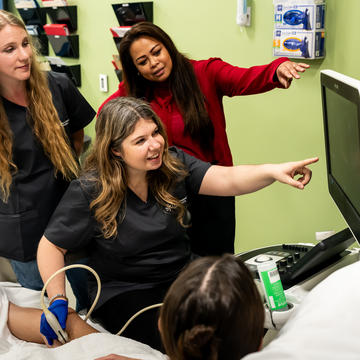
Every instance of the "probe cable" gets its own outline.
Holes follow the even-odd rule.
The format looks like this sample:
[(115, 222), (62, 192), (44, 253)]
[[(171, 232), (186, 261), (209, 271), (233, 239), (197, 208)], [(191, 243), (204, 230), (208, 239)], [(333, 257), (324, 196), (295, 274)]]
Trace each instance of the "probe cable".
[(120, 330), (116, 335), (121, 335), (132, 321), (139, 315), (148, 310), (150, 310), (154, 308), (160, 307), (164, 304), (162, 303), (157, 303), (159, 304), (154, 304), (144, 308), (140, 310), (131, 317)]
[[(40, 304), (43, 311), (46, 317), (54, 315), (48, 310), (45, 304), (44, 300), (46, 288), (53, 279), (55, 277), (60, 273), (73, 268), (82, 268), (87, 270), (91, 272), (95, 276), (97, 283), (97, 292), (93, 303), (85, 317), (84, 321), (88, 320), (96, 305), (98, 301), (100, 295), (101, 289), (101, 283), (100, 278), (94, 269), (86, 265), (82, 264), (73, 264), (64, 267), (58, 270), (50, 276), (44, 285), (40, 295)], [(157, 303), (159, 304), (154, 304), (146, 307), (140, 310), (131, 317), (119, 331), (116, 335), (121, 335), (132, 321), (138, 316), (144, 312), (158, 307), (162, 307), (163, 303)], [(65, 338), (63, 342), (68, 342)]]

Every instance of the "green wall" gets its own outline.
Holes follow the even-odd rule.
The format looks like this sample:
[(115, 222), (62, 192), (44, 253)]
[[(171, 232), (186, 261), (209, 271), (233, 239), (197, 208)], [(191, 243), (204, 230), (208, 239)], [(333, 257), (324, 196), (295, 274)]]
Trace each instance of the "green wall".
[[(307, 157), (320, 156), (320, 162), (312, 166), (314, 179), (305, 190), (300, 191), (281, 184), (276, 184), (257, 193), (237, 198), (236, 251), (282, 242), (314, 242), (315, 231), (340, 230), (346, 226), (328, 193), (327, 186), (323, 136), (320, 90), (320, 70), (329, 68), (360, 79), (359, 55), (360, 51), (358, 16), (360, 9), (360, 0), (327, 0), (326, 58), (322, 60), (310, 60), (311, 69), (306, 72), (299, 81), (294, 81), (289, 90), (275, 90), (269, 93), (239, 98), (225, 99), (224, 103), (227, 119), (227, 129), (235, 163), (260, 163), (299, 160)], [(246, 67), (267, 63), (274, 59), (272, 53), (273, 7), (271, 0), (249, 0), (252, 10), (251, 27), (243, 29), (236, 25), (236, 0), (221, 1), (217, 0), (154, 0), (154, 22), (169, 33), (181, 51), (196, 60), (215, 56), (233, 64)], [(116, 90), (118, 82), (111, 63), (112, 55), (117, 51), (108, 27), (119, 25), (110, 5), (121, 1), (68, 0), (69, 5), (78, 5), (80, 48), (80, 60), (68, 60), (68, 64), (81, 63), (82, 73), (82, 92), (95, 109), (106, 97)], [(109, 74), (109, 93), (100, 93), (98, 77), (100, 73)], [(88, 134), (93, 135), (93, 124), (86, 129)]]

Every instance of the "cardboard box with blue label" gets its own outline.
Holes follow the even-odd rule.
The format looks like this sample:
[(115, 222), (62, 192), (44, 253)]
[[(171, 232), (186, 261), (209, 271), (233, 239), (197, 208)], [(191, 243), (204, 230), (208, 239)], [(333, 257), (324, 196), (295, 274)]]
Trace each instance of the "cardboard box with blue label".
[(325, 25), (325, 0), (273, 0), (274, 8), (274, 13), (275, 29), (286, 29), (309, 30), (324, 29)]
[(301, 58), (310, 59), (323, 58), (325, 54), (324, 55), (325, 30), (313, 31), (279, 29), (274, 29), (273, 52), (274, 56), (286, 56), (292, 58)]

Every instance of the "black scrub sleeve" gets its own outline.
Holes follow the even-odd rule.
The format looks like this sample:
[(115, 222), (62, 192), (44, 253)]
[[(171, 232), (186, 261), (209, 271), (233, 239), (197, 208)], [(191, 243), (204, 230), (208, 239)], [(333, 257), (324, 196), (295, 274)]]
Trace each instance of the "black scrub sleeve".
[(91, 213), (89, 205), (90, 202), (80, 180), (73, 180), (62, 198), (51, 218), (44, 233), (45, 237), (52, 243), (61, 248), (74, 251), (85, 248), (90, 242), (94, 235), (95, 221)]
[(211, 166), (211, 164), (198, 159), (186, 153), (180, 149), (176, 147), (170, 147), (169, 150), (170, 154), (179, 159), (184, 164), (186, 169), (189, 173), (189, 176), (185, 179), (186, 187), (190, 193), (198, 194), (204, 177), (207, 171)]
[(82, 129), (90, 123), (96, 114), (94, 110), (69, 78), (65, 74), (53, 72), (48, 73), (49, 88), (53, 95), (53, 101), (59, 115), (60, 119), (65, 127), (67, 127), (67, 132), (71, 134), (76, 132)]

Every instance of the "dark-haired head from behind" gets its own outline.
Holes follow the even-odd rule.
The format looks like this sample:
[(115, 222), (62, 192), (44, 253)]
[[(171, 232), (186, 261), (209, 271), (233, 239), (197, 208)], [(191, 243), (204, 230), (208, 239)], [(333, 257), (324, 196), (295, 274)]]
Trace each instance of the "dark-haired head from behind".
[(264, 321), (264, 308), (256, 286), (249, 271), (239, 258), (229, 255), (225, 255), (221, 257), (206, 257), (198, 259), (191, 263), (173, 284), (166, 295), (160, 316), (160, 325), (162, 340), (167, 354), (171, 360), (188, 360), (192, 359), (215, 360), (238, 360), (247, 354), (259, 350), (262, 341)]

